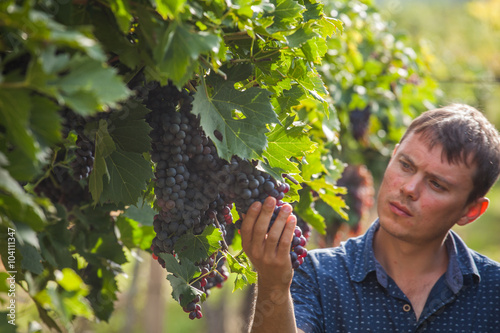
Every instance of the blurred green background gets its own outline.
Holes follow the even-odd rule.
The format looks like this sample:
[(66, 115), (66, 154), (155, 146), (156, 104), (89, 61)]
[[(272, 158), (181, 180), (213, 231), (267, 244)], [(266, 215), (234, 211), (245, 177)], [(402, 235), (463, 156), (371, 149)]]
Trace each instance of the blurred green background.
[[(500, 0), (471, 1), (443, 0), (438, 1), (422, 0), (418, 1), (380, 0), (377, 3), (384, 18), (393, 22), (397, 30), (408, 35), (413, 42), (427, 48), (432, 55), (431, 72), (443, 92), (440, 98), (442, 104), (461, 102), (472, 105), (483, 111), (496, 126), (500, 128)], [(454, 228), (471, 248), (500, 262), (500, 185), (497, 184), (488, 195), (490, 202), (489, 208), (481, 218), (467, 226)]]

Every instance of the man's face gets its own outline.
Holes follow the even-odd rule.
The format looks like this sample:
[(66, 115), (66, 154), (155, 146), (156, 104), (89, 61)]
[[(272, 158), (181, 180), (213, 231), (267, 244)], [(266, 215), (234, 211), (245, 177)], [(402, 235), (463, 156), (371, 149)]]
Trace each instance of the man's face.
[(464, 221), (463, 217), (468, 211), (466, 204), (467, 198), (473, 187), (472, 176), (476, 166), (467, 167), (464, 163), (450, 164), (442, 155), (442, 147), (438, 144), (431, 150), (419, 134), (412, 133), (396, 148), (386, 170), (378, 195), (377, 205), (381, 228), (394, 237), (406, 241), (417, 244), (422, 244), (443, 239), (450, 228), (459, 221)]

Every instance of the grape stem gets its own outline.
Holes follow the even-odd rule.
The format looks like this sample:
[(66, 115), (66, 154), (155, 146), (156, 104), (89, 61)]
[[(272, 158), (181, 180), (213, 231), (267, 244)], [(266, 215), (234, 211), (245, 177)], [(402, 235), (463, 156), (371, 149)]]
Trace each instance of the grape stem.
[[(226, 252), (228, 251), (228, 246), (223, 236), (222, 239), (222, 250)], [(222, 230), (219, 222), (216, 216), (214, 218), (216, 225), (219, 229), (220, 230)]]

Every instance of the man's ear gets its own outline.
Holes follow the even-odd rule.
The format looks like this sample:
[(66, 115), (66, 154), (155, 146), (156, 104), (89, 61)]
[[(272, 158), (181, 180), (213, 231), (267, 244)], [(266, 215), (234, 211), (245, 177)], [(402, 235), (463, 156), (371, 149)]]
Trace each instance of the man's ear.
[(397, 144), (396, 144), (393, 150), (391, 158), (392, 157), (396, 154), (396, 152), (397, 150), (400, 145), (399, 143)]
[(464, 216), (457, 222), (457, 224), (462, 226), (470, 223), (474, 221), (478, 218), (485, 212), (489, 205), (489, 199), (485, 197), (483, 197), (478, 199), (471, 204), (470, 205)]

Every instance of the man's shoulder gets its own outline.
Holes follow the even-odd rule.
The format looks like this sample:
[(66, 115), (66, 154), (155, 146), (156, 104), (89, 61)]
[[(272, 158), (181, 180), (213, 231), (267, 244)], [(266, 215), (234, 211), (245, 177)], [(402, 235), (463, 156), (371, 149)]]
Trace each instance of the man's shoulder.
[(490, 258), (485, 255), (473, 250), (469, 249), (470, 252), (478, 270), (480, 274), (484, 273), (489, 274), (496, 275), (494, 276), (500, 277), (500, 262), (498, 262)]

